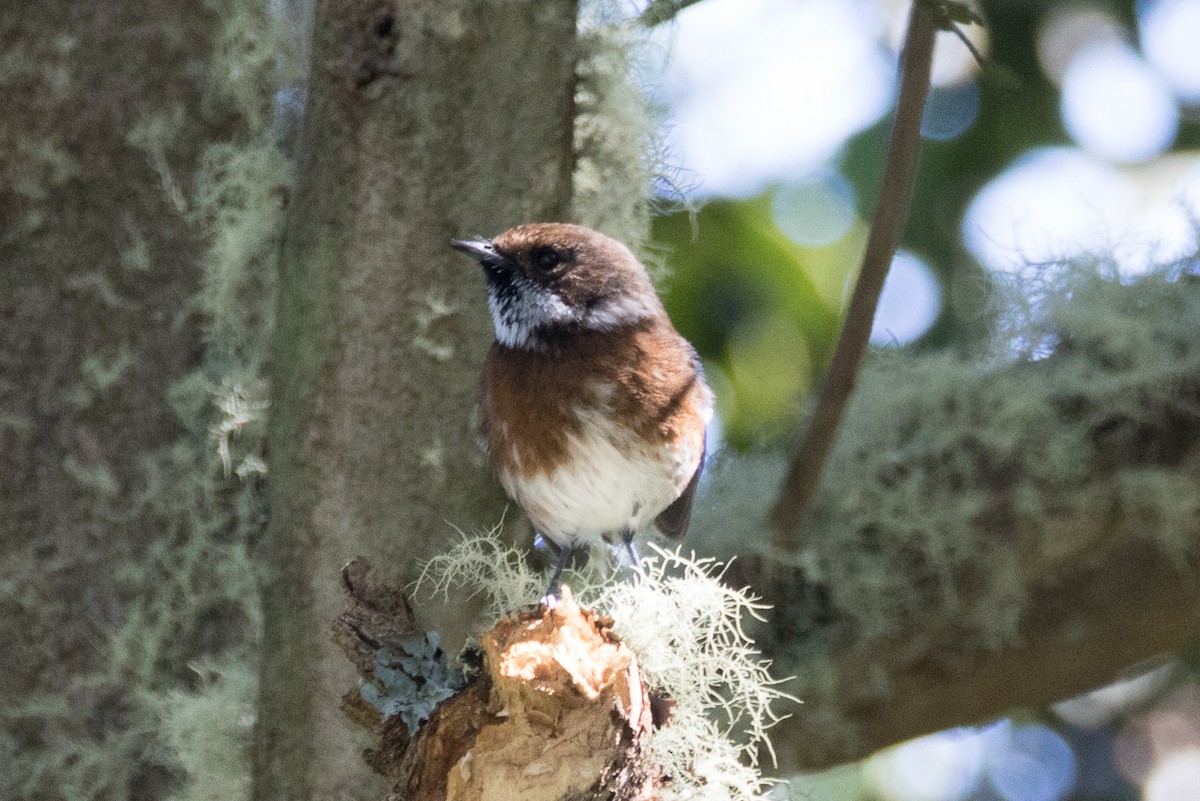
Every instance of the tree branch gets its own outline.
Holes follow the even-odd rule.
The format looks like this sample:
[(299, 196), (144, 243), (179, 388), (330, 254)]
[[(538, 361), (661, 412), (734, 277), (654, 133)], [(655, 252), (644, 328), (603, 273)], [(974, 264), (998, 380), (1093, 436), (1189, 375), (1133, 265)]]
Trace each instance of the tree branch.
[(880, 293), (909, 215), (919, 157), (921, 120), (929, 86), (934, 40), (941, 23), (936, 10), (928, 0), (917, 0), (912, 4), (902, 58), (900, 90), (879, 200), (873, 219), (862, 266), (849, 306), (845, 324), (803, 440), (793, 460), (771, 514), (776, 545), (790, 552), (800, 546), (800, 525), (819, 484), (823, 468), (834, 441), (867, 346)]
[[(864, 757), (879, 749), (910, 738), (956, 726), (983, 723), (1017, 707), (1039, 708), (1111, 682), (1133, 667), (1161, 654), (1174, 654), (1200, 634), (1200, 583), (1193, 573), (1143, 541), (1119, 543), (1094, 564), (1068, 566), (1033, 583), (1016, 645), (961, 654), (948, 648), (912, 650), (910, 643), (875, 643), (875, 653), (865, 655), (855, 647), (849, 632), (841, 631), (832, 652), (838, 679), (831, 695), (808, 703), (804, 712), (785, 721), (773, 735), (776, 743), (789, 743), (789, 748), (777, 748), (781, 772), (817, 769)], [(890, 689), (873, 697), (868, 687), (879, 680), (864, 676), (863, 665), (869, 661), (883, 668)], [(851, 735), (839, 743), (818, 727), (833, 716), (849, 723)]]
[(822, 533), (789, 558), (767, 548), (765, 558), (793, 568), (785, 575), (759, 569), (746, 576), (775, 608), (771, 630), (758, 639), (786, 673), (795, 673), (805, 707), (776, 739), (789, 745), (781, 757), (788, 767), (820, 767), (869, 754), (880, 747), (948, 727), (985, 722), (1019, 706), (1042, 706), (1103, 685), (1148, 659), (1176, 652), (1200, 633), (1200, 583), (1194, 569), (1200, 543), (1200, 357), (1193, 333), (1200, 316), (1200, 281), (1168, 268), (1129, 282), (1102, 277), (1086, 262), (1056, 266), (1067, 274), (1052, 283), (1043, 275), (1037, 313), (1004, 336), (1030, 343), (1054, 342), (1052, 351), (990, 363), (940, 354), (911, 354), (866, 367), (811, 513), (808, 524)]

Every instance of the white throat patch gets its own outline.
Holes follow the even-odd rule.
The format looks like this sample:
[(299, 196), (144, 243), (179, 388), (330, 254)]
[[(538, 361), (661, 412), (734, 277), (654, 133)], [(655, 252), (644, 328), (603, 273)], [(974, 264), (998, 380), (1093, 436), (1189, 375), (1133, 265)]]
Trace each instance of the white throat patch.
[(557, 293), (520, 275), (513, 275), (511, 289), (503, 294), (489, 285), (488, 303), (497, 340), (506, 347), (536, 349), (542, 346), (538, 331), (542, 329), (562, 325), (578, 324), (593, 331), (611, 331), (652, 316), (659, 311), (654, 304), (636, 296), (629, 296), (605, 300), (587, 309), (569, 306)]

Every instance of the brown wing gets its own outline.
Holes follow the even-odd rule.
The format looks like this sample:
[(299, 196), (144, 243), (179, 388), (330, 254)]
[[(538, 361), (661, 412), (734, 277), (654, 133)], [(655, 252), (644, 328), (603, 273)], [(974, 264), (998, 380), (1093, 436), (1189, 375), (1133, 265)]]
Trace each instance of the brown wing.
[(655, 525), (663, 536), (669, 539), (676, 540), (683, 538), (689, 525), (695, 493), (704, 465), (705, 454), (702, 449), (700, 461), (694, 473), (681, 495), (657, 516), (655, 520)]

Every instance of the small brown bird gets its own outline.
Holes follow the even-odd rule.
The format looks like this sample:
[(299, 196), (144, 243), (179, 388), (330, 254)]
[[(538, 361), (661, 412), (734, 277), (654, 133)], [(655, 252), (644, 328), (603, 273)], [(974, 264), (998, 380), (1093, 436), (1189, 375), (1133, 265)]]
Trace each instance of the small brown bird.
[(704, 460), (706, 426), (712, 416), (713, 399), (692, 346), (673, 328), (642, 264), (623, 244), (581, 225), (541, 223), (517, 226), (490, 240), (455, 240), (452, 246), (475, 257), (484, 269), (496, 339), (484, 363), (481, 385), (482, 432), (491, 463), (509, 496), (521, 506), (538, 531), (558, 547), (559, 557), (549, 593), (555, 595), (562, 569), (577, 552), (595, 542), (624, 543), (636, 562), (632, 538), (653, 528), (670, 539), (682, 537), (689, 524), (694, 495)]

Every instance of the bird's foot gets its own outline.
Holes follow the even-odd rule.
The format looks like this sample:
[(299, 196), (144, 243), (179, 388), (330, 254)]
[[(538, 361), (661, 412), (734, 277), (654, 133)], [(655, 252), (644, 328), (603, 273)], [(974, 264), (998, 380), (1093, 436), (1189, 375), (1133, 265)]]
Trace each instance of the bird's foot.
[(586, 545), (572, 545), (559, 546), (557, 560), (547, 591), (542, 600), (543, 604), (552, 608), (561, 598), (560, 590), (562, 573), (569, 566), (573, 569), (577, 569), (586, 565), (589, 555)]

